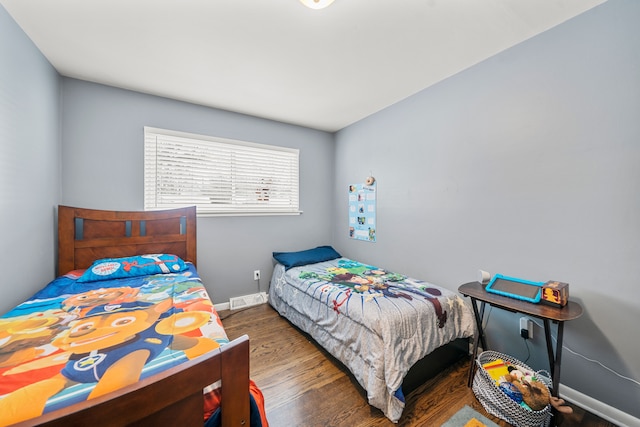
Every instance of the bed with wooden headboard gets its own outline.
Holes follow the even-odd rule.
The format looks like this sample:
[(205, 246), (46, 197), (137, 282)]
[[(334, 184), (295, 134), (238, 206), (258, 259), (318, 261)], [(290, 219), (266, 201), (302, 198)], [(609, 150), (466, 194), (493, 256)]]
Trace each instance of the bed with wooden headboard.
[[(249, 341), (246, 335), (216, 349), (109, 393), (55, 410), (16, 425), (72, 426), (89, 425), (93, 427), (105, 426), (203, 426), (203, 389), (221, 379), (221, 414), (223, 426), (249, 426)], [(107, 211), (58, 206), (58, 275), (64, 275), (69, 271), (86, 269), (97, 259), (147, 254), (173, 254), (196, 265), (196, 207), (159, 211), (137, 212)]]

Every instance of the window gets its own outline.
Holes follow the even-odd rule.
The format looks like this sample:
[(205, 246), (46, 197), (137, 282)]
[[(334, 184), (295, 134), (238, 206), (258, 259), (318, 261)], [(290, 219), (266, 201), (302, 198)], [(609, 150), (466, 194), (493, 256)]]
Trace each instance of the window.
[(146, 210), (160, 209), (196, 205), (199, 215), (256, 215), (299, 214), (299, 150), (286, 148), (144, 127), (144, 201)]

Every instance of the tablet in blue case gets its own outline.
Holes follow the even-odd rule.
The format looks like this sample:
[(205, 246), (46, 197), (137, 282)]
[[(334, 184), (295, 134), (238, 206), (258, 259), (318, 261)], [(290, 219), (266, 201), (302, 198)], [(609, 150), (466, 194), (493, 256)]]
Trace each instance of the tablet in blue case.
[(538, 303), (541, 299), (541, 292), (544, 282), (535, 282), (522, 279), (505, 276), (500, 274), (496, 274), (486, 287), (486, 291), (504, 296), (513, 298), (533, 303)]

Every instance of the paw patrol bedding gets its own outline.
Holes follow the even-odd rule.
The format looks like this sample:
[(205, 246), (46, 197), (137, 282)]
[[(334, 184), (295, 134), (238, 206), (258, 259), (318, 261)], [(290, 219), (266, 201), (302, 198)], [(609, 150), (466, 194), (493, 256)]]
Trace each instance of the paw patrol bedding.
[(113, 280), (77, 281), (83, 271), (69, 273), (56, 279), (31, 298), (0, 318), (0, 426), (9, 425), (78, 402), (97, 397), (194, 358), (229, 342), (221, 322), (192, 264), (187, 263), (187, 268), (176, 273), (141, 276), (137, 275)]
[(337, 259), (287, 269), (281, 264), (276, 265), (270, 286), (269, 302), (280, 314), (313, 337), (316, 341), (347, 366), (367, 393), (369, 403), (382, 410), (391, 421), (398, 422), (405, 406), (401, 387), (404, 378), (413, 364), (437, 348), (459, 338), (470, 337), (474, 332), (473, 313), (470, 306), (456, 293), (432, 284), (342, 257)]

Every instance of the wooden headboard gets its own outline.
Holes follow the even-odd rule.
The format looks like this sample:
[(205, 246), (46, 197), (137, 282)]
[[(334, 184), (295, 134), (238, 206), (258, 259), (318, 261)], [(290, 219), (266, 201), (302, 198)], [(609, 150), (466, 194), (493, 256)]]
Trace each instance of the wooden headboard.
[(195, 265), (197, 260), (196, 245), (196, 206), (170, 210), (154, 211), (107, 211), (70, 207), (60, 205), (58, 209), (58, 276), (77, 269), (87, 269), (96, 259), (146, 254), (165, 253), (174, 254)]

